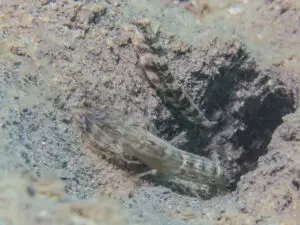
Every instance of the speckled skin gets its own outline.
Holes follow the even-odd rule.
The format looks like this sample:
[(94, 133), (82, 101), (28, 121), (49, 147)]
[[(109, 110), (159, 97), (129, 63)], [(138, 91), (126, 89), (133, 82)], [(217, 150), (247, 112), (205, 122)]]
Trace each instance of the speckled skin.
[(207, 158), (183, 151), (179, 149), (160, 138), (142, 128), (135, 123), (124, 122), (120, 116), (116, 116), (113, 112), (106, 112), (99, 116), (92, 111), (82, 111), (77, 117), (77, 121), (82, 129), (84, 138), (88, 141), (97, 149), (95, 150), (113, 153), (118, 157), (126, 160), (127, 157), (131, 158), (135, 158), (157, 172), (170, 176), (176, 177), (186, 181), (190, 181), (201, 184), (211, 185), (220, 189), (223, 189), (227, 187), (227, 179), (225, 173), (219, 164)]
[(157, 68), (154, 61), (156, 57), (150, 54), (146, 54), (141, 56), (140, 55), (139, 65), (142, 69), (145, 76), (149, 82), (160, 94), (160, 96), (166, 104), (172, 108), (183, 118), (187, 120), (204, 128), (210, 129), (214, 127), (218, 122), (208, 120), (204, 114), (196, 105), (192, 100), (190, 96), (179, 86), (177, 84), (175, 80), (171, 74), (165, 74), (160, 71)]

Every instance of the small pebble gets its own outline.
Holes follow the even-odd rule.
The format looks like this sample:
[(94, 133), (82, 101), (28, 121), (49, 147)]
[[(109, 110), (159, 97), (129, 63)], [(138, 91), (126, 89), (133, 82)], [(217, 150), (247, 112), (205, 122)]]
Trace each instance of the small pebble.
[(235, 15), (239, 14), (245, 10), (241, 7), (243, 6), (237, 5), (234, 6), (230, 7), (229, 12), (230, 14)]

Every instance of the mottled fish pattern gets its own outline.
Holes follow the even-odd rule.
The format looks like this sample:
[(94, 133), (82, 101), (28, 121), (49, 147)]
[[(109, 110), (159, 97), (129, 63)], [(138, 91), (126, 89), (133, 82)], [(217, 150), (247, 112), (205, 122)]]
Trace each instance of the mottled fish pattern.
[(180, 150), (166, 141), (158, 137), (142, 128), (135, 123), (124, 122), (121, 116), (111, 112), (102, 113), (101, 115), (89, 110), (85, 110), (77, 114), (76, 120), (79, 124), (85, 138), (87, 138), (98, 151), (108, 151), (115, 154), (120, 158), (126, 159), (129, 155), (129, 158), (135, 158), (140, 162), (160, 173), (200, 184), (212, 185), (217, 188), (223, 190), (227, 188), (228, 180), (225, 172), (219, 164), (207, 158)]
[(209, 129), (213, 127), (217, 124), (215, 121), (211, 121), (207, 119), (203, 112), (199, 109), (193, 101), (189, 94), (182, 89), (177, 83), (174, 78), (171, 74), (165, 74), (158, 69), (154, 61), (155, 56), (151, 54), (147, 54), (139, 56), (139, 65), (142, 69), (145, 76), (151, 85), (151, 86), (155, 88), (166, 105), (174, 109), (172, 110), (190, 122), (205, 128)]

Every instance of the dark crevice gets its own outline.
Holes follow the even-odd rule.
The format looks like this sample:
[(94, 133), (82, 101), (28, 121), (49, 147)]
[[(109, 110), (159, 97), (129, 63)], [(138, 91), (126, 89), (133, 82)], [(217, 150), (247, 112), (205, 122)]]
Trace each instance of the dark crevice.
[[(191, 86), (195, 94), (191, 97), (209, 119), (218, 121), (218, 126), (214, 129), (210, 130), (206, 130), (177, 116), (176, 112), (166, 104), (162, 105), (155, 110), (157, 118), (155, 122), (159, 135), (167, 140), (171, 140), (175, 136), (181, 132), (186, 130), (188, 142), (181, 149), (197, 154), (209, 157), (212, 153), (217, 152), (224, 167), (229, 171), (230, 177), (234, 179), (234, 185), (238, 182), (240, 176), (256, 168), (258, 158), (267, 152), (267, 147), (272, 137), (272, 133), (282, 122), (282, 116), (287, 114), (293, 112), (294, 98), (292, 91), (280, 81), (276, 79), (272, 71), (258, 71), (253, 60), (249, 58), (242, 47), (234, 56), (226, 56), (228, 61), (226, 65), (221, 65), (216, 69), (217, 73), (210, 74), (202, 71), (197, 71), (192, 73), (184, 88), (188, 93)], [(170, 116), (165, 116), (165, 109), (169, 110)], [(199, 86), (197, 91), (197, 85), (200, 81), (206, 85)]]

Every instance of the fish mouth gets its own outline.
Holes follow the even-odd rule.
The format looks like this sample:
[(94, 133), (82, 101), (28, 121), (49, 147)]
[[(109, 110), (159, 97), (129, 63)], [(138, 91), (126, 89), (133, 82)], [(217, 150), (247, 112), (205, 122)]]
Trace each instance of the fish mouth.
[(76, 124), (77, 125), (82, 129), (85, 130), (87, 129), (87, 123), (88, 117), (83, 113), (77, 113), (79, 114), (74, 114), (73, 116), (73, 120)]
[(85, 129), (83, 130), (88, 130), (89, 126), (90, 128), (93, 123), (100, 123), (104, 121), (110, 114), (110, 113), (103, 109), (100, 109), (98, 110), (94, 108), (93, 108), (75, 107), (71, 109), (71, 112), (73, 116), (74, 121), (79, 127)]
[(89, 123), (91, 123), (91, 120), (89, 115), (90, 113), (88, 112), (89, 110), (82, 108), (72, 108), (71, 111), (73, 118), (74, 122), (81, 128), (85, 130), (87, 129)]

